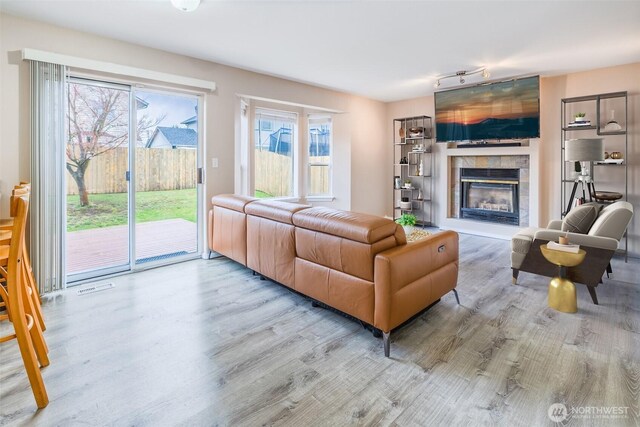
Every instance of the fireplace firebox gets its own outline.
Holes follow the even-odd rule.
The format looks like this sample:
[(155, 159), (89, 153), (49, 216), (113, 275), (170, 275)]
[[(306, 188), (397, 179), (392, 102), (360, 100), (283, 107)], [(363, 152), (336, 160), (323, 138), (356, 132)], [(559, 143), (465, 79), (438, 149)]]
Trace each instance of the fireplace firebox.
[(514, 225), (519, 225), (519, 194), (518, 190), (519, 180), (519, 169), (479, 168), (461, 168), (460, 173), (461, 191), (460, 218), (479, 220)]

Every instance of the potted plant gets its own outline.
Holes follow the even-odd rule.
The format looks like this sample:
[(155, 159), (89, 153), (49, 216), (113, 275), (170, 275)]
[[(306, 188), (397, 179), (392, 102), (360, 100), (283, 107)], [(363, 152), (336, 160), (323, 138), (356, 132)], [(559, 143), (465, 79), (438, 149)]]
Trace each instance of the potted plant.
[(582, 112), (578, 112), (580, 113), (576, 113), (574, 118), (575, 120), (575, 122), (581, 122), (585, 121), (585, 119), (586, 113)]
[(409, 179), (405, 179), (404, 182), (404, 188), (409, 189), (412, 187), (412, 181)]
[(416, 216), (412, 214), (406, 214), (406, 213), (401, 215), (397, 220), (396, 218), (396, 223), (397, 223), (402, 226), (404, 230), (406, 235), (409, 236), (413, 231), (414, 227), (416, 223)]

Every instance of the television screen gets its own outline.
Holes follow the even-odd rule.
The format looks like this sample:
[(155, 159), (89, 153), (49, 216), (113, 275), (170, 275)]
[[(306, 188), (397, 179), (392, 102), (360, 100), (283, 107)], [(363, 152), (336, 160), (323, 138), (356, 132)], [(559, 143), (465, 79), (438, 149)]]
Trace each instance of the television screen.
[(539, 76), (443, 91), (435, 93), (436, 142), (518, 139), (533, 138), (539, 137)]

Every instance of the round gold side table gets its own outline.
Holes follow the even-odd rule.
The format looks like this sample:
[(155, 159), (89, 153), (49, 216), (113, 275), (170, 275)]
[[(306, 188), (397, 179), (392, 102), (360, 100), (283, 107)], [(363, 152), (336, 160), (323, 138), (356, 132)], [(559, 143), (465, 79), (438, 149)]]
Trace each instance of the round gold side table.
[(569, 280), (567, 276), (567, 268), (576, 266), (582, 263), (587, 252), (580, 248), (578, 253), (574, 253), (549, 249), (545, 245), (541, 245), (540, 248), (545, 259), (559, 267), (559, 276), (552, 279), (549, 284), (548, 299), (548, 306), (556, 310), (567, 313), (573, 313), (577, 312), (577, 302), (576, 289), (574, 283)]

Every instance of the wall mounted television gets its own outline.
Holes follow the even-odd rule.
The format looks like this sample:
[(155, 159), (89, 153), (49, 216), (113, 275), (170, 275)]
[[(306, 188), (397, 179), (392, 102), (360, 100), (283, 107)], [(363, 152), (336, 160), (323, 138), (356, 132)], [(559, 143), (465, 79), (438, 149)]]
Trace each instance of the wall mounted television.
[(478, 141), (538, 138), (540, 134), (539, 83), (539, 76), (535, 76), (443, 91), (435, 93), (436, 142)]

